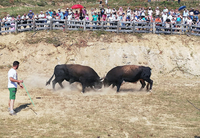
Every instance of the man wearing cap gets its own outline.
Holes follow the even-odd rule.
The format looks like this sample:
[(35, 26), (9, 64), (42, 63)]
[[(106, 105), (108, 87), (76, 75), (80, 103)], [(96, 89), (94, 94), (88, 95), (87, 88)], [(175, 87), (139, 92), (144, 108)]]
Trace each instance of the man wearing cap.
[[(34, 15), (34, 14), (31, 9), (28, 14), (28, 19), (31, 20), (33, 19)], [(28, 21), (29, 25), (32, 21)], [(31, 25), (30, 26), (31, 28)]]
[(64, 15), (64, 19), (68, 19), (69, 11), (69, 9), (67, 8)]
[(49, 9), (48, 12), (51, 17), (52, 17), (53, 11), (52, 13), (51, 9)]
[(58, 12), (59, 16), (61, 20), (65, 18), (64, 17), (63, 13), (59, 7)]

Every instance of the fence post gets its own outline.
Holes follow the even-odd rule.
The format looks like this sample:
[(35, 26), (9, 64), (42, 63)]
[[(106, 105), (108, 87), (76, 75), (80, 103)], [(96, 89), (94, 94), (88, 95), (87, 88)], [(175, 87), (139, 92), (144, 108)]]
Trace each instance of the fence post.
[(15, 21), (15, 33), (18, 33), (18, 23), (19, 22)]
[(85, 18), (83, 23), (84, 27), (84, 32), (86, 29), (86, 20)]
[(34, 17), (33, 19), (33, 31), (37, 30), (36, 29), (36, 23)]
[(120, 21), (118, 21), (117, 24), (117, 33), (119, 33), (119, 29)]
[(192, 30), (192, 26), (190, 24), (189, 26), (189, 35), (191, 35)]
[(53, 30), (53, 19), (50, 19), (50, 30)]
[(155, 28), (156, 30), (155, 25), (155, 20), (153, 23), (153, 34), (155, 34)]
[(133, 25), (132, 30), (134, 34), (135, 32), (135, 23), (133, 21)]
[(66, 32), (68, 28), (68, 21), (69, 20), (65, 19), (64, 23), (65, 25), (65, 29), (64, 27), (65, 31)]
[(103, 31), (104, 24), (102, 20), (101, 23), (101, 30)]

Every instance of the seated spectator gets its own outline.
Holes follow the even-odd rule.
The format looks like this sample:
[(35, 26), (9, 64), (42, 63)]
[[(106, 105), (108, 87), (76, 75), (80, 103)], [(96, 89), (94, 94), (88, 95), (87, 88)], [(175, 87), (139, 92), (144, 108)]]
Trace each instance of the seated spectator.
[(129, 6), (126, 11), (127, 16), (129, 16), (130, 18), (131, 14), (131, 10)]
[(165, 22), (167, 18), (167, 13), (165, 12), (163, 12), (162, 19), (162, 23), (166, 23)]
[(176, 20), (176, 24), (181, 24), (181, 22), (182, 18), (180, 14), (178, 14), (178, 16)]
[(151, 20), (152, 19), (153, 11), (151, 8), (152, 7), (149, 7), (148, 12), (148, 18), (149, 16)]
[(159, 16), (160, 16), (160, 11), (158, 6), (155, 11), (156, 13), (156, 17)]
[[(162, 22), (160, 18), (159, 17), (158, 15), (155, 20), (155, 25), (160, 27), (161, 26), (163, 25), (161, 24)], [(161, 29), (157, 28), (155, 29), (158, 31)]]
[(82, 8), (83, 16), (85, 17), (87, 13), (86, 7), (85, 6), (83, 10)]
[[(24, 14), (21, 18), (21, 23), (23, 24), (27, 24), (27, 21), (29, 17), (26, 15), (26, 13), (24, 13)], [(22, 26), (25, 28), (26, 28), (26, 26)]]
[(106, 21), (107, 17), (106, 13), (104, 13), (103, 17), (102, 15), (102, 20), (100, 21)]
[(115, 8), (112, 9), (112, 14), (116, 14), (117, 12)]
[[(19, 14), (16, 18), (17, 23), (20, 24), (21, 24), (21, 16)], [(18, 26), (18, 29), (21, 29), (21, 26)]]
[(46, 14), (47, 23), (49, 24), (51, 19), (52, 19), (52, 15), (51, 17), (49, 13)]
[(170, 31), (170, 27), (171, 21), (169, 18), (169, 17), (166, 19), (165, 26), (167, 29), (164, 30), (166, 31)]
[(117, 15), (118, 15), (120, 20), (122, 20), (123, 9), (124, 8), (120, 7), (117, 13)]
[[(7, 22), (6, 24), (7, 20), (7, 17), (5, 16), (2, 20), (2, 22), (3, 26), (7, 26)], [(7, 28), (4, 29), (7, 30)]]
[(100, 10), (100, 16), (102, 17), (104, 15), (105, 11), (103, 4), (102, 7)]
[(183, 16), (187, 17), (188, 15), (189, 17), (189, 11), (186, 9), (184, 9), (183, 14)]
[(187, 16), (183, 16), (182, 22), (183, 24), (187, 24)]

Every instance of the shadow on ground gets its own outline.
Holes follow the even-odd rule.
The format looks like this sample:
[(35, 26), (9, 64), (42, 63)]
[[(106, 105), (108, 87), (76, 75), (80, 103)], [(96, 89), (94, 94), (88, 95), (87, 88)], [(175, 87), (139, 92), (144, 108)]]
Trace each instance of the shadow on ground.
[(15, 112), (17, 113), (21, 111), (21, 110), (26, 108), (30, 106), (29, 105), (32, 103), (29, 103), (21, 105), (19, 107), (15, 108)]

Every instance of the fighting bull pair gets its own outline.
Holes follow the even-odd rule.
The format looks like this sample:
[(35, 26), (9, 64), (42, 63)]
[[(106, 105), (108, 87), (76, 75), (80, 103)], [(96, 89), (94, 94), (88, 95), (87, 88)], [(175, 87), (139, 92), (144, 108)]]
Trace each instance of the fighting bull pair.
[[(140, 81), (141, 85), (142, 85), (140, 90), (144, 88), (146, 85), (145, 81), (148, 82), (147, 87), (147, 91), (152, 90), (153, 80), (150, 79), (151, 73), (151, 68), (143, 66), (131, 65), (117, 66), (112, 69), (106, 74), (105, 78), (101, 79), (98, 75), (91, 67), (75, 64), (63, 64), (61, 65), (57, 65), (54, 69), (54, 73), (47, 83), (45, 85), (49, 85), (55, 74), (55, 79), (52, 81), (53, 89), (55, 89), (55, 84), (58, 83), (63, 88), (62, 82), (65, 80), (69, 82), (70, 84), (76, 82), (80, 82), (82, 86), (82, 91), (84, 94), (86, 86), (87, 87), (95, 88), (97, 89), (101, 89), (103, 84), (106, 88), (107, 87), (111, 85), (113, 87), (117, 86), (117, 92), (119, 92), (120, 87), (123, 81), (128, 82), (135, 82)], [(149, 87), (150, 84), (150, 89)]]

